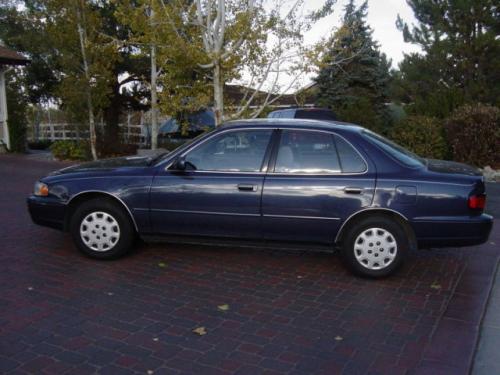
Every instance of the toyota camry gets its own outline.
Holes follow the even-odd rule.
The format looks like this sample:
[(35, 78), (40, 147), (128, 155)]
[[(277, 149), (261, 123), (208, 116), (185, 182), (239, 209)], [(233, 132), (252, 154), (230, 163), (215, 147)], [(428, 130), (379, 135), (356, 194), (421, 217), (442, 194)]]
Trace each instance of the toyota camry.
[(99, 259), (117, 258), (133, 248), (135, 238), (206, 242), (222, 244), (250, 244), (254, 246), (293, 247), (311, 250), (338, 250), (345, 264), (357, 274), (374, 277), (386, 276), (399, 268), (409, 252), (422, 248), (477, 245), (487, 241), (494, 220), (484, 212), (486, 197), (484, 179), (478, 170), (467, 165), (448, 161), (425, 159), (362, 127), (338, 122), (289, 119), (263, 119), (231, 122), (199, 137), (171, 152), (153, 157), (123, 157), (79, 164), (57, 171), (36, 182), (33, 195), (28, 198), (29, 213), (35, 223), (70, 232), (77, 248), (87, 255)]

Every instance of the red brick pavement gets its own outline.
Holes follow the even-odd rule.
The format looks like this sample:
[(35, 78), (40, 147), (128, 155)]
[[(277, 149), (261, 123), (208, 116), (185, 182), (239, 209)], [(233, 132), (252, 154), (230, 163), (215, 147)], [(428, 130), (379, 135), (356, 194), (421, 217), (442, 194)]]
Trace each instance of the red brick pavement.
[[(90, 374), (292, 374), (464, 374), (468, 372), (477, 339), (478, 330), (498, 258), (498, 246), (490, 243), (474, 248), (421, 251), (411, 255), (405, 267), (396, 276), (383, 280), (367, 280), (354, 277), (345, 270), (335, 255), (313, 253), (176, 245), (142, 245), (131, 255), (119, 260), (106, 262), (87, 259), (75, 250), (68, 235), (31, 224), (24, 201), (37, 178), (58, 167), (59, 163), (34, 161), (22, 156), (0, 156), (1, 193), (0, 200), (0, 373), (19, 374)], [(207, 335), (197, 336), (191, 330), (201, 326), (206, 327)], [(490, 242), (500, 243), (497, 226)], [(222, 303), (230, 306), (226, 312), (217, 309)]]

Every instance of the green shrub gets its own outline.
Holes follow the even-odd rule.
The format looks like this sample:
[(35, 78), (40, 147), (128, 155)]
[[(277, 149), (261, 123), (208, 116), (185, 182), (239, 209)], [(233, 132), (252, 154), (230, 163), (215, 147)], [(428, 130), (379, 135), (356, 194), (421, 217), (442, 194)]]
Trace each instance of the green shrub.
[(82, 141), (64, 140), (55, 142), (49, 147), (55, 158), (62, 160), (89, 160), (91, 156), (90, 150), (90, 146), (88, 141)]
[(471, 164), (480, 167), (490, 165), (497, 168), (500, 164), (500, 109), (496, 107), (478, 103), (473, 105), (465, 105), (455, 110), (445, 123), (446, 135), (449, 142), (454, 160)]
[(444, 131), (442, 123), (437, 118), (422, 116), (409, 116), (396, 123), (388, 135), (393, 141), (407, 148), (420, 156), (428, 158), (441, 159), (445, 158), (448, 153), (448, 147), (444, 135)]

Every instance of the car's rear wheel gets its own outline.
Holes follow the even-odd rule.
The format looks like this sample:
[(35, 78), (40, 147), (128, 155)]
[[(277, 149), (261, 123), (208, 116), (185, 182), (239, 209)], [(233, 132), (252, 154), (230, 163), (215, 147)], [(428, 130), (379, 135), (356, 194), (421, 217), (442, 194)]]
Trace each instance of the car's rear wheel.
[(402, 263), (408, 251), (409, 244), (404, 231), (399, 223), (384, 216), (367, 217), (353, 224), (348, 230), (344, 238), (341, 250), (341, 254), (344, 261), (352, 271), (359, 275), (373, 277), (384, 277), (394, 272)]
[(70, 230), (74, 241), (78, 249), (85, 254), (91, 257), (101, 259), (110, 259), (119, 257), (125, 254), (132, 248), (135, 235), (134, 227), (128, 215), (123, 208), (108, 199), (96, 198), (82, 203), (76, 209), (71, 217), (70, 226)]

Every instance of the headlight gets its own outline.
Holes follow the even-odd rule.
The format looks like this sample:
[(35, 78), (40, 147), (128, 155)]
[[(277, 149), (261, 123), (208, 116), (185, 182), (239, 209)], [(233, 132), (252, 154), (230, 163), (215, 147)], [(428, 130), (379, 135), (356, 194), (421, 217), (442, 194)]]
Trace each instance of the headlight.
[(49, 192), (48, 186), (45, 184), (41, 182), (36, 182), (35, 184), (34, 191), (34, 195), (39, 196), (48, 196)]

